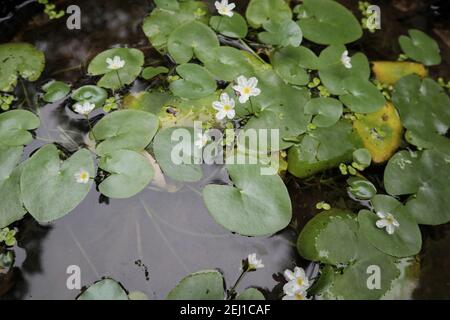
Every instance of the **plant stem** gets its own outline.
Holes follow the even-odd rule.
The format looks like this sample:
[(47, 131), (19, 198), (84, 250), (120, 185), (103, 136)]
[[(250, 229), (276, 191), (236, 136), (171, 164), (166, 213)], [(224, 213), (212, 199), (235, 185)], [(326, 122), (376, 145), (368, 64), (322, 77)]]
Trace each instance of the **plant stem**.
[(234, 298), (236, 294), (236, 289), (239, 284), (244, 277), (248, 271), (248, 269), (244, 269), (246, 270), (243, 270), (238, 278), (235, 283), (230, 290), (229, 290), (227, 299), (229, 300), (234, 299)]
[(240, 43), (250, 52), (257, 58), (262, 62), (265, 64), (267, 63), (251, 48), (246, 42), (241, 39), (239, 39)]
[(121, 88), (123, 87), (123, 85), (121, 81), (120, 74), (119, 76), (119, 72), (120, 71), (116, 70), (116, 74)]
[(219, 26), (220, 28), (223, 18), (223, 16), (221, 16), (217, 25), (216, 29), (220, 34)]

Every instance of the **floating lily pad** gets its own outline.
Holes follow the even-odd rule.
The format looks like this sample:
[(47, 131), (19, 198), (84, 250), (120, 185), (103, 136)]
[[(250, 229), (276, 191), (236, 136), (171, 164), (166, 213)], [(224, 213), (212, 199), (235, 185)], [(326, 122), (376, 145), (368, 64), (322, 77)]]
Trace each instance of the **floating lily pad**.
[(345, 46), (341, 45), (337, 45), (335, 46), (330, 46), (322, 51), (319, 57), (319, 63), (318, 67), (319, 71), (319, 75), (322, 82), (331, 93), (337, 95), (344, 94), (346, 89), (344, 80), (350, 77), (354, 79), (358, 79), (362, 81), (368, 80), (370, 75), (370, 66), (367, 57), (362, 53), (357, 53), (352, 56), (348, 55), (351, 59), (352, 68), (346, 68), (342, 61), (341, 62), (342, 55), (346, 50)]
[(313, 42), (324, 45), (337, 44), (346, 44), (358, 40), (363, 34), (359, 22), (352, 13), (339, 3), (331, 0), (304, 0), (302, 7), (306, 14), (305, 18), (302, 16), (298, 22), (303, 32), (305, 38)]
[(403, 195), (414, 195), (406, 202), (406, 208), (409, 214), (420, 224), (436, 225), (445, 223), (450, 221), (450, 212), (447, 208), (450, 206), (449, 191), (449, 183), (450, 179), (447, 173), (450, 169), (450, 160), (448, 156), (436, 151), (430, 150), (426, 150), (418, 153), (411, 153), (407, 151), (401, 151), (396, 154), (389, 160), (384, 173), (384, 183), (386, 190), (389, 194), (394, 196)]
[(376, 226), (376, 222), (380, 219), (375, 213), (367, 210), (361, 210), (358, 216), (358, 220), (361, 232), (373, 246), (385, 253), (397, 257), (405, 257), (412, 256), (420, 252), (422, 241), (420, 230), (418, 225), (415, 221), (409, 214), (403, 205), (394, 198), (384, 195), (377, 195), (372, 198), (371, 202), (375, 212), (391, 213), (400, 225), (395, 229), (394, 233), (390, 235), (384, 229), (380, 229)]
[(269, 21), (276, 21), (291, 20), (292, 16), (291, 10), (288, 4), (283, 0), (251, 0), (247, 8), (246, 13), (246, 17), (249, 25), (256, 29), (260, 27), (265, 23)]
[[(103, 75), (97, 84), (98, 86), (109, 89), (118, 89), (125, 85), (131, 84), (141, 72), (142, 67), (144, 63), (144, 56), (141, 50), (129, 48), (113, 48), (105, 51), (97, 55), (90, 63), (88, 67), (88, 73), (94, 76)], [(121, 68), (116, 70), (112, 70), (108, 68), (107, 59), (114, 59), (114, 57), (120, 57), (121, 60), (125, 61), (125, 65)]]
[(207, 3), (200, 1), (187, 1), (178, 3), (178, 7), (176, 10), (172, 0), (170, 3), (162, 3), (165, 1), (161, 1), (161, 6), (152, 11), (150, 15), (144, 19), (143, 25), (142, 27), (145, 34), (149, 39), (152, 45), (161, 52), (165, 52), (168, 38), (172, 31), (178, 26), (187, 22), (196, 20), (207, 23), (208, 15), (208, 10)]
[(124, 97), (123, 100), (124, 107), (128, 109), (133, 109), (145, 111), (155, 114), (157, 114), (165, 104), (174, 97), (168, 92), (161, 92), (157, 90), (152, 90), (150, 91), (132, 92)]
[(13, 110), (0, 114), (0, 145), (11, 146), (21, 146), (30, 143), (32, 140), (32, 136), (29, 130), (33, 130), (39, 127), (40, 123), (39, 119), (36, 115), (29, 111), (23, 110)]
[(111, 174), (99, 184), (99, 191), (103, 194), (111, 198), (119, 199), (132, 197), (144, 189), (150, 182), (153, 178), (154, 174), (154, 169), (144, 156), (134, 151), (128, 150), (115, 150), (99, 159), (99, 167)]
[(176, 95), (183, 98), (190, 99), (198, 99), (209, 95), (215, 92), (217, 86), (215, 81), (211, 74), (204, 68), (202, 66), (195, 64), (186, 63), (181, 65), (176, 68), (177, 73), (183, 78), (175, 81), (170, 84), (170, 90)]
[(238, 76), (243, 75), (248, 77), (254, 73), (253, 68), (247, 59), (243, 51), (230, 47), (226, 46), (222, 46), (212, 50), (210, 54), (205, 57), (202, 62), (204, 63), (206, 69), (212, 73), (217, 79), (228, 81), (234, 81)]
[(175, 288), (171, 290), (167, 297), (168, 300), (224, 300), (225, 295), (224, 290), (224, 281), (221, 273), (215, 270), (204, 270), (189, 275), (182, 279)]
[(151, 141), (158, 129), (159, 121), (156, 116), (148, 112), (137, 110), (120, 110), (107, 115), (96, 124), (92, 131), (94, 137), (98, 144), (96, 148), (97, 154), (102, 155), (109, 153), (115, 150), (124, 149), (139, 151), (143, 150)]
[(319, 97), (311, 100), (306, 104), (305, 109), (306, 114), (316, 115), (313, 119), (312, 123), (319, 127), (329, 127), (335, 124), (340, 118), (342, 114), (343, 110), (342, 103), (335, 99), (323, 97)]
[(168, 73), (169, 69), (165, 67), (161, 66), (157, 67), (146, 67), (142, 72), (142, 77), (147, 80), (149, 80), (155, 77), (160, 74), (164, 74)]
[(36, 81), (40, 76), (45, 66), (45, 57), (43, 53), (30, 44), (24, 43), (8, 43), (4, 44), (0, 44), (0, 91), (11, 92), (16, 85), (19, 76), (28, 81)]
[(382, 163), (388, 160), (394, 153), (400, 145), (402, 138), (403, 127), (396, 109), (389, 101), (377, 112), (364, 115), (357, 115), (357, 119), (353, 122), (353, 126), (356, 132), (361, 139), (363, 143), (364, 148), (370, 151), (374, 163)]
[(265, 298), (263, 294), (257, 289), (253, 288), (249, 288), (237, 295), (236, 300), (246, 300), (250, 301), (255, 300), (265, 300)]
[(425, 68), (423, 64), (404, 61), (372, 61), (372, 69), (375, 75), (376, 80), (384, 84), (393, 85), (399, 80), (405, 76), (412, 74), (416, 74), (422, 78), (427, 77), (428, 73), (427, 69)]
[(300, 28), (295, 22), (291, 20), (281, 21), (275, 21), (271, 20), (264, 23), (263, 26), (266, 31), (262, 32), (258, 34), (258, 38), (261, 42), (272, 45), (284, 47), (289, 46), (297, 47), (301, 44), (303, 36)]
[(353, 152), (353, 159), (354, 163), (358, 166), (358, 169), (362, 170), (370, 166), (372, 160), (370, 152), (366, 149), (365, 148), (361, 148), (356, 150)]
[(234, 12), (232, 17), (224, 16), (215, 16), (211, 17), (209, 24), (214, 30), (228, 37), (235, 38), (245, 38), (248, 32), (248, 28), (246, 20), (238, 13)]
[(1, 162), (0, 171), (0, 229), (6, 227), (12, 223), (21, 219), (25, 215), (26, 211), (23, 207), (21, 198), (20, 183), (20, 178), (22, 170), (21, 166), (17, 167), (22, 155), (23, 147), (19, 146), (13, 147), (4, 146), (0, 145), (0, 164)]
[(353, 78), (349, 78), (345, 79), (342, 83), (345, 88), (346, 94), (340, 95), (339, 98), (342, 103), (347, 107), (354, 112), (361, 113), (370, 113), (375, 112), (379, 110), (385, 105), (386, 101), (383, 95), (377, 88), (377, 87), (367, 80), (362, 80), (357, 77)]
[(305, 69), (312, 69), (314, 70), (318, 68), (318, 59), (314, 52), (305, 47), (295, 47), (289, 46), (287, 47), (276, 50), (272, 57), (272, 64), (275, 70), (283, 80), (295, 85), (305, 85), (309, 82), (310, 78)]
[(58, 150), (54, 144), (48, 144), (40, 149), (25, 163), (21, 177), (20, 183), (23, 202), (29, 213), (40, 223), (47, 223), (62, 217), (74, 209), (87, 195), (93, 183), (93, 179), (86, 183), (77, 183), (75, 176), (81, 169), (87, 171), (91, 178), (95, 177), (95, 171), (93, 159), (89, 151), (85, 149), (82, 149), (73, 154), (68, 160), (61, 161)]
[(234, 186), (226, 185), (209, 185), (204, 188), (203, 195), (206, 206), (213, 217), (218, 223), (230, 231), (249, 236), (260, 236), (272, 234), (281, 230), (287, 226), (291, 220), (292, 214), (291, 202), (286, 188), (281, 178), (277, 175), (261, 175), (260, 167), (257, 165), (233, 165), (227, 164), (227, 169)]
[(125, 290), (119, 283), (112, 279), (104, 279), (97, 282), (92, 285), (83, 292), (80, 295), (76, 300), (128, 300), (128, 296)]
[(93, 85), (86, 85), (77, 89), (72, 93), (71, 98), (78, 102), (83, 102), (87, 101), (93, 104), (97, 107), (101, 107), (107, 99), (108, 95), (107, 91), (100, 87)]
[(167, 10), (172, 10), (174, 11), (179, 9), (180, 7), (178, 0), (156, 0), (154, 1), (158, 8), (164, 9)]
[(409, 57), (414, 60), (422, 63), (427, 66), (437, 65), (441, 63), (440, 49), (436, 41), (432, 38), (423, 32), (415, 29), (408, 30), (409, 36), (399, 36), (399, 43), (404, 53)]
[[(196, 153), (202, 154), (202, 150), (195, 146), (194, 141), (195, 137), (193, 128), (172, 127), (160, 131), (156, 136), (153, 143), (153, 148), (156, 159), (164, 174), (177, 181), (192, 182), (199, 181), (203, 176), (201, 166), (197, 159), (200, 157), (195, 157)], [(174, 162), (174, 156), (171, 154), (174, 153), (179, 159), (181, 163)]]
[(200, 59), (205, 55), (215, 48), (219, 47), (219, 42), (214, 31), (205, 24), (196, 21), (192, 21), (181, 25), (172, 32), (169, 37), (167, 47), (169, 53), (175, 61), (179, 64), (187, 63), (195, 56)]
[(52, 103), (63, 99), (67, 96), (70, 91), (70, 86), (64, 82), (52, 80), (44, 85), (45, 86), (42, 86), (43, 91), (45, 92), (43, 96), (43, 100), (47, 102)]
[(357, 199), (362, 200), (370, 200), (376, 195), (377, 191), (376, 187), (369, 181), (363, 178), (357, 177), (352, 177), (347, 180), (347, 182), (349, 185), (348, 189), (347, 187), (348, 192), (352, 195)]

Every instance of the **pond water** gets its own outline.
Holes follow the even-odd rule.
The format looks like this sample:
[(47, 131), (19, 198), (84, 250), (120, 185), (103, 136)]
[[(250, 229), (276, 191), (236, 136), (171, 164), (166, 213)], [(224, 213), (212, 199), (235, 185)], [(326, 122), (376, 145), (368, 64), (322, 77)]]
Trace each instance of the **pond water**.
[[(86, 286), (103, 277), (110, 277), (120, 282), (129, 291), (140, 290), (151, 299), (163, 299), (182, 277), (197, 270), (218, 268), (222, 271), (229, 287), (238, 277), (240, 262), (250, 253), (256, 252), (264, 260), (265, 268), (250, 274), (240, 283), (240, 289), (252, 286), (262, 288), (269, 298), (279, 298), (281, 293), (280, 280), (282, 270), (298, 265), (308, 266), (297, 254), (295, 243), (298, 232), (317, 211), (314, 207), (317, 202), (324, 201), (339, 206), (343, 201), (356, 209), (363, 205), (349, 200), (344, 188), (345, 182), (337, 172), (329, 172), (322, 176), (304, 182), (289, 176), (285, 178), (293, 202), (294, 220), (287, 229), (270, 237), (251, 238), (232, 234), (218, 225), (208, 213), (200, 192), (208, 183), (227, 182), (226, 173), (218, 166), (204, 167), (205, 179), (198, 183), (182, 184), (167, 180), (172, 189), (168, 191), (159, 190), (151, 185), (135, 197), (125, 200), (107, 200), (94, 187), (83, 202), (71, 213), (47, 226), (40, 225), (28, 216), (17, 224), (19, 231), (15, 267), (8, 275), (0, 275), (0, 299), (73, 299), (79, 294), (79, 290), (68, 290), (66, 286), (68, 265), (79, 265), (82, 273), (82, 284)], [(37, 84), (27, 85), (26, 92), (30, 101), (35, 89), (52, 78), (70, 82), (74, 88), (89, 82), (83, 68), (96, 54), (110, 47), (124, 45), (141, 49), (146, 55), (146, 64), (165, 60), (151, 48), (141, 29), (141, 23), (152, 7), (151, 1), (83, 0), (75, 2), (82, 10), (82, 29), (70, 31), (66, 28), (64, 19), (49, 22), (44, 14), (32, 15), (37, 5), (28, 0), (14, 15), (5, 15), (1, 23), (15, 26), (13, 40), (32, 43), (45, 52), (47, 69)], [(424, 243), (421, 255), (421, 274), (412, 298), (450, 298), (450, 224), (437, 227), (423, 227)], [(36, 134), (34, 142), (26, 147), (25, 158), (42, 145), (54, 141), (69, 150), (74, 150), (81, 143), (88, 129), (84, 120), (77, 116), (63, 103), (38, 106), (42, 123)], [(388, 31), (392, 38), (375, 36), (363, 43), (368, 58), (381, 59), (394, 56), (397, 36), (413, 25), (432, 30), (431, 20), (440, 21), (428, 6), (425, 11), (418, 11), (411, 16), (396, 14), (394, 6), (383, 5), (387, 18), (400, 27)], [(432, 70), (434, 74), (448, 75), (448, 58), (443, 54), (445, 60), (443, 70)], [(376, 178), (383, 172), (376, 168), (369, 173)], [(143, 88), (145, 84), (135, 83), (134, 91)], [(357, 1), (342, 1), (354, 8)], [(245, 1), (239, 1), (239, 8), (245, 8)], [(66, 7), (65, 1), (60, 1), (59, 6)]]

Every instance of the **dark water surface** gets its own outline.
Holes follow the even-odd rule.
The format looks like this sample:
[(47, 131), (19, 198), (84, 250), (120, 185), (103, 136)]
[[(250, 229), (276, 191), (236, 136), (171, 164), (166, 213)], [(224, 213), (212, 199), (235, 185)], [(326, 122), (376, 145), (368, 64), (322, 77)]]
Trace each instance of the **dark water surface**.
[[(180, 279), (189, 273), (208, 268), (218, 268), (223, 271), (228, 286), (233, 284), (239, 272), (240, 261), (250, 253), (256, 252), (264, 260), (265, 268), (247, 276), (241, 284), (241, 289), (251, 286), (264, 288), (270, 297), (280, 297), (280, 272), (297, 264), (306, 266), (296, 253), (295, 244), (297, 232), (316, 212), (314, 204), (324, 200), (335, 206), (348, 205), (358, 208), (359, 204), (349, 202), (344, 190), (345, 180), (333, 179), (331, 184), (319, 185), (318, 178), (305, 182), (286, 176), (286, 182), (290, 191), (295, 217), (292, 225), (282, 232), (271, 237), (252, 238), (231, 234), (216, 223), (206, 210), (201, 195), (202, 188), (209, 183), (228, 180), (225, 173), (219, 166), (204, 167), (204, 181), (192, 184), (183, 184), (167, 181), (169, 192), (152, 185), (132, 199), (104, 201), (94, 187), (82, 203), (68, 215), (47, 226), (40, 226), (29, 217), (19, 223), (19, 243), (16, 249), (16, 268), (7, 275), (0, 275), (0, 298), (35, 299), (74, 299), (80, 292), (66, 289), (66, 268), (70, 265), (79, 265), (82, 272), (82, 285), (89, 285), (105, 276), (119, 280), (128, 291), (140, 290), (153, 299), (163, 299)], [(15, 13), (22, 21), (9, 17), (7, 23), (16, 27), (14, 41), (31, 42), (46, 53), (46, 70), (36, 87), (53, 78), (71, 83), (74, 88), (93, 80), (85, 76), (85, 65), (98, 53), (113, 46), (126, 45), (144, 50), (147, 65), (163, 59), (150, 46), (141, 29), (142, 20), (152, 9), (152, 1), (82, 0), (78, 1), (59, 1), (59, 7), (64, 8), (70, 4), (80, 5), (82, 13), (82, 29), (70, 31), (65, 26), (65, 18), (49, 22), (44, 14), (39, 14), (30, 19), (25, 9)], [(443, 68), (432, 70), (432, 74), (448, 76), (449, 64), (448, 28), (442, 27), (439, 16), (429, 10), (429, 6), (423, 12), (420, 6), (410, 16), (391, 4), (387, 5), (380, 4), (390, 23), (378, 35), (368, 37), (363, 43), (365, 53), (372, 59), (395, 59), (399, 53), (395, 39), (408, 28), (414, 26), (433, 33), (435, 29), (448, 36), (440, 39), (444, 60)], [(450, 225), (423, 228), (424, 242), (421, 258), (421, 276), (414, 298), (450, 298)], [(42, 124), (36, 133), (36, 140), (26, 148), (25, 158), (42, 145), (54, 141), (70, 151), (74, 151), (83, 140), (87, 127), (85, 121), (76, 116), (63, 102), (39, 107)], [(354, 9), (358, 1), (342, 1)], [(340, 177), (337, 172), (330, 172), (326, 178)], [(410, 5), (416, 2), (429, 5), (432, 1), (409, 1)], [(35, 87), (28, 85), (27, 92), (31, 97)], [(373, 174), (379, 177), (382, 170), (375, 168)], [(245, 1), (238, 1), (240, 9), (245, 7)], [(28, 5), (35, 11), (35, 2)], [(392, 1), (400, 6), (403, 1)]]

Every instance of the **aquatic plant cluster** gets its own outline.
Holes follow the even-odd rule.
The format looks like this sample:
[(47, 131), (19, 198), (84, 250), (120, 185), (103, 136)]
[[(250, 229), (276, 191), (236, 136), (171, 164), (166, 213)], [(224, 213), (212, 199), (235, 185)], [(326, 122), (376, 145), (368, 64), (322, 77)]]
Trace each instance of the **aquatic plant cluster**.
[[(20, 82), (38, 80), (45, 67), (45, 55), (29, 43), (0, 44), (0, 87), (2, 112), (0, 116), (0, 228), (5, 228), (29, 214), (40, 223), (48, 223), (66, 215), (82, 202), (95, 183), (100, 193), (107, 197), (120, 199), (134, 196), (150, 184), (159, 170), (174, 180), (189, 183), (203, 179), (202, 165), (195, 162), (176, 164), (172, 162), (173, 132), (181, 127), (192, 133), (195, 121), (202, 121), (205, 132), (184, 142), (200, 150), (213, 143), (221, 148), (239, 141), (239, 134), (216, 141), (206, 134), (208, 129), (229, 130), (267, 129), (279, 131), (279, 141), (269, 154), (256, 154), (259, 164), (225, 164), (231, 183), (227, 185), (207, 185), (203, 191), (204, 204), (216, 222), (228, 230), (246, 236), (268, 236), (286, 228), (292, 220), (291, 200), (282, 177), (285, 173), (304, 179), (329, 169), (337, 169), (348, 177), (348, 194), (355, 200), (366, 201), (367, 208), (356, 213), (321, 202), (316, 206), (321, 212), (309, 221), (299, 234), (297, 248), (301, 257), (320, 264), (319, 276), (309, 280), (301, 268), (285, 272), (284, 299), (377, 299), (389, 296), (394, 285), (401, 277), (405, 267), (421, 250), (422, 240), (419, 225), (438, 225), (450, 221), (449, 192), (450, 143), (446, 136), (450, 123), (450, 99), (442, 85), (428, 77), (427, 67), (441, 64), (438, 44), (420, 30), (412, 30), (398, 41), (408, 61), (369, 61), (365, 54), (345, 47), (363, 37), (363, 29), (353, 14), (338, 2), (331, 0), (306, 0), (293, 8), (285, 0), (250, 0), (244, 16), (234, 10), (236, 5), (225, 0), (216, 3), (213, 13), (203, 1), (155, 0), (156, 7), (143, 21), (142, 29), (153, 47), (171, 60), (163, 66), (147, 65), (143, 52), (134, 48), (112, 48), (98, 54), (88, 65), (87, 72), (95, 83), (76, 88), (55, 79), (42, 86), (40, 99), (48, 103), (69, 101), (73, 111), (86, 119), (90, 129), (84, 144), (71, 155), (54, 143), (46, 144), (23, 161), (23, 149), (33, 138), (32, 131), (40, 126), (39, 111), (18, 106), (13, 95)], [(223, 275), (215, 269), (189, 274), (168, 295), (168, 299), (264, 299), (260, 291), (251, 288), (240, 294), (223, 288)], [(93, 284), (79, 299), (130, 299), (122, 287), (110, 278)], [(369, 166), (384, 164), (384, 190), (379, 190), (363, 173)], [(367, 286), (367, 267), (377, 265), (383, 274), (376, 291)], [(280, 162), (279, 175), (261, 175), (260, 168), (274, 157)], [(141, 92), (130, 92), (129, 87), (139, 77), (158, 85)], [(243, 274), (264, 266), (261, 260), (251, 254), (243, 265)], [(3, 229), (1, 238), (9, 246), (15, 242), (10, 229)], [(99, 108), (105, 115), (93, 125), (89, 116)]]

